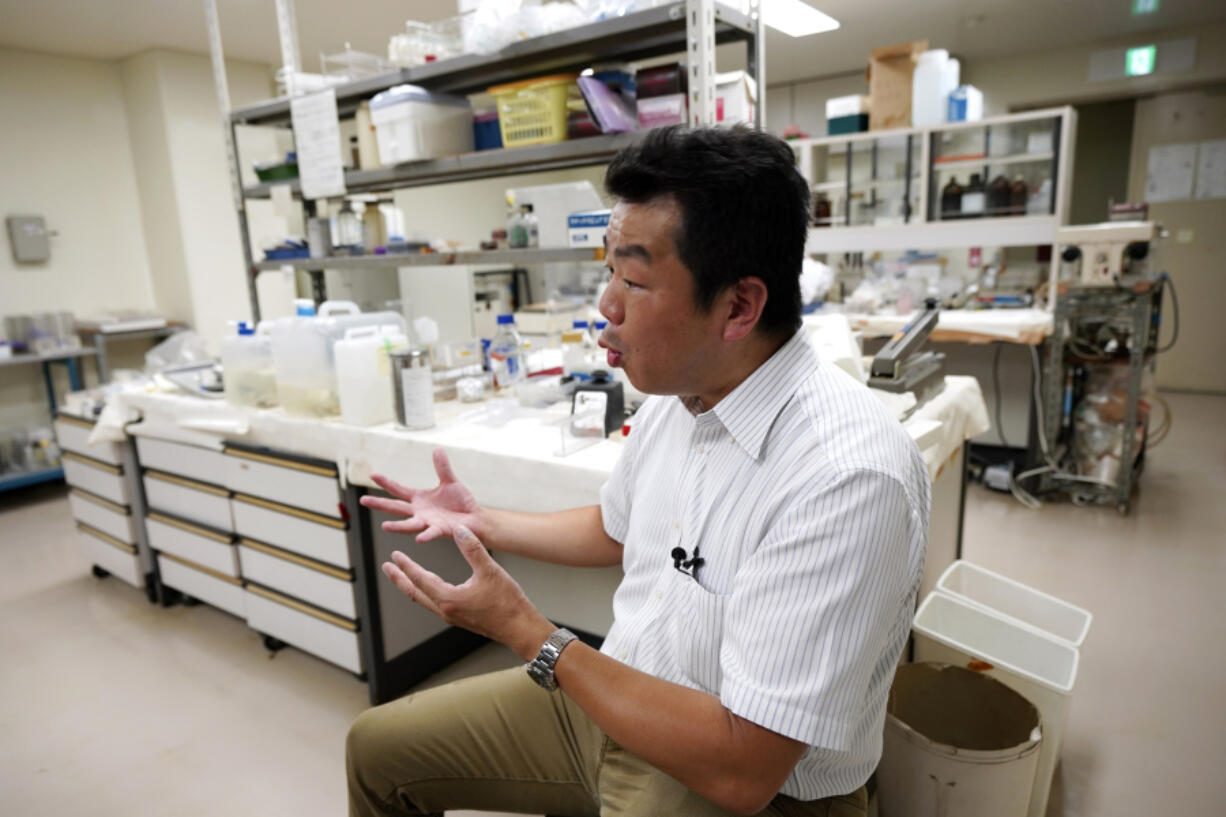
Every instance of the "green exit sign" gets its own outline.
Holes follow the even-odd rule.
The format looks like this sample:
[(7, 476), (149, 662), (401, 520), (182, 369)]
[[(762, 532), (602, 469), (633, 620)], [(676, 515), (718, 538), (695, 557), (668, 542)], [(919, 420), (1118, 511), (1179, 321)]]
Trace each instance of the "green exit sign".
[(1150, 45), (1127, 49), (1125, 72), (1127, 76), (1142, 76), (1152, 74), (1154, 70), (1156, 61), (1156, 45)]

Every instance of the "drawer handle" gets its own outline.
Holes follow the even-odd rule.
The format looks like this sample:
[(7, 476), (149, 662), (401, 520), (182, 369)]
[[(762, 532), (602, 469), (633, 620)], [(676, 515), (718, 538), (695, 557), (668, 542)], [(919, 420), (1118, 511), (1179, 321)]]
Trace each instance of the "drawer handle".
[(228, 490), (179, 476), (173, 475), (152, 469), (145, 469), (145, 477), (173, 484), (222, 498), (228, 498), (232, 495)]
[(146, 515), (149, 520), (158, 522), (213, 541), (232, 546), (234, 540), (232, 536), (226, 535), (198, 525), (170, 517), (157, 512), (150, 512)]
[(121, 467), (113, 465), (70, 451), (64, 451), (60, 453), (62, 458), (94, 469), (108, 473), (114, 476), (122, 476), (123, 472)]
[(222, 452), (227, 455), (271, 465), (326, 477), (335, 478), (337, 474), (335, 469), (322, 466), (317, 466), (235, 448), (227, 448)]
[(347, 528), (346, 524), (342, 521), (279, 503), (240, 493), (234, 493), (234, 500), (284, 514), (294, 516), (303, 520), (331, 527), (336, 529), (343, 530)]
[(76, 526), (80, 532), (90, 535), (131, 555), (136, 555), (137, 549), (135, 546), (124, 542), (94, 527), (82, 522), (77, 521)]
[(343, 581), (350, 582), (354, 580), (353, 571), (343, 569), (260, 542), (242, 536), (239, 541), (241, 545), (279, 559), (293, 563)]
[(88, 429), (94, 429), (94, 423), (84, 419), (69, 414), (61, 413), (57, 413), (55, 421)]
[(246, 590), (264, 598), (343, 629), (353, 632), (357, 631), (356, 623), (344, 618), (317, 609), (311, 606), (248, 581), (245, 585)]
[(69, 493), (89, 502), (123, 516), (129, 516), (131, 512), (129, 507), (118, 504), (77, 487), (72, 487)]
[(225, 582), (237, 586), (242, 586), (241, 580), (175, 555), (158, 550), (159, 557), (171, 560), (191, 569), (198, 571)]

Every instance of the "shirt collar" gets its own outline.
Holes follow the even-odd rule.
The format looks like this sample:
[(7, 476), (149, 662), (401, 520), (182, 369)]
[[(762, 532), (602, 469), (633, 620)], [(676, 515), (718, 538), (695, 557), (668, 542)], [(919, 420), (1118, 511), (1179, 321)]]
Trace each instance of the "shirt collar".
[[(803, 327), (778, 350), (726, 396), (710, 411), (724, 426), (742, 449), (754, 459), (759, 459), (769, 430), (778, 414), (789, 401), (802, 380), (818, 368), (818, 358), (807, 338), (807, 332)], [(700, 402), (695, 398), (682, 398), (683, 403), (694, 415)]]

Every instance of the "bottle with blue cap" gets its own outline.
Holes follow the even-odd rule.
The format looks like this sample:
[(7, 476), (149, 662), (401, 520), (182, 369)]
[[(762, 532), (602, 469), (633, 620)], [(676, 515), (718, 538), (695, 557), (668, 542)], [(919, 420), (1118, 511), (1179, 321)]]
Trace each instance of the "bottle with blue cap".
[(489, 351), (490, 363), (493, 374), (495, 388), (499, 390), (511, 388), (525, 378), (525, 371), (522, 339), (517, 330), (513, 314), (502, 314), (497, 317), (497, 330), (491, 342)]
[(230, 322), (233, 332), (222, 338), (221, 353), (226, 401), (232, 405), (256, 408), (267, 408), (278, 404), (276, 381), (268, 324), (263, 322), (257, 325), (246, 321)]

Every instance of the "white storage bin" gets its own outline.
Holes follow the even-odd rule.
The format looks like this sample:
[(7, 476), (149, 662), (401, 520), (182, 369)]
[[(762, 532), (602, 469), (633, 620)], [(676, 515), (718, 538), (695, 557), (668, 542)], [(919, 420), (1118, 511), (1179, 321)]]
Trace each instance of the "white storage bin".
[(62, 450), (75, 452), (112, 465), (122, 465), (122, 443), (112, 442), (104, 442), (89, 446), (88, 439), (95, 424), (90, 421), (67, 414), (58, 414), (54, 423), (55, 431), (58, 443)]
[(87, 557), (92, 564), (105, 570), (114, 576), (139, 589), (145, 587), (135, 546), (123, 542), (89, 525), (78, 522), (78, 528)]
[(196, 565), (204, 567), (226, 576), (236, 578), (240, 577), (238, 557), (232, 538), (228, 534), (224, 534), (151, 512), (145, 521), (150, 547), (158, 551), (175, 555)]
[(121, 467), (70, 452), (63, 452), (62, 457), (65, 479), (68, 484), (85, 490), (122, 505), (130, 504), (130, 489)]
[(245, 602), (246, 596), (241, 583), (236, 579), (209, 571), (198, 565), (191, 565), (166, 553), (158, 556), (159, 573), (163, 584), (241, 618), (246, 618)]
[(214, 485), (225, 485), (225, 461), (220, 451), (201, 447), (142, 436), (134, 437), (140, 464), (146, 468), (184, 476), (194, 480)]
[(274, 637), (356, 673), (361, 673), (361, 660), (356, 625), (340, 617), (322, 612), (289, 598), (255, 585), (247, 585), (245, 607), (249, 626), (262, 633)]
[(1092, 614), (1088, 611), (999, 574), (960, 559), (949, 566), (937, 582), (937, 590), (988, 610), (1078, 647), (1083, 643), (1092, 622)]
[(374, 96), (370, 102), (371, 120), (375, 128), (379, 159), (384, 166), (466, 153), (474, 151), (473, 113), (471, 104), (463, 98), (430, 92), (418, 86), (400, 85)]
[(312, 561), (249, 539), (242, 539), (238, 548), (243, 578), (287, 594), (350, 619), (357, 619), (357, 614), (352, 576), (350, 572)]
[(1023, 695), (1038, 708), (1042, 719), (1043, 738), (1028, 813), (1029, 817), (1041, 817), (1045, 814), (1052, 776), (1058, 757), (1069, 704), (1078, 669), (1079, 653), (1074, 647), (965, 601), (939, 592), (933, 592), (925, 599), (914, 619), (915, 660), (944, 663), (982, 671)]
[(270, 544), (327, 564), (343, 568), (351, 568), (346, 530), (343, 523), (256, 498), (239, 494), (231, 501), (236, 530), (241, 536)]
[(73, 517), (125, 543), (133, 544), (139, 541), (137, 534), (137, 521), (131, 516), (128, 508), (77, 488), (71, 488), (68, 499)]
[(143, 477), (147, 507), (152, 511), (160, 511), (222, 531), (233, 531), (233, 525), (229, 501), (231, 494), (225, 489), (157, 471), (147, 470)]
[(234, 492), (260, 497), (335, 519), (341, 519), (339, 487), (334, 467), (299, 462), (271, 455), (228, 446), (225, 453), (227, 470), (226, 485)]

